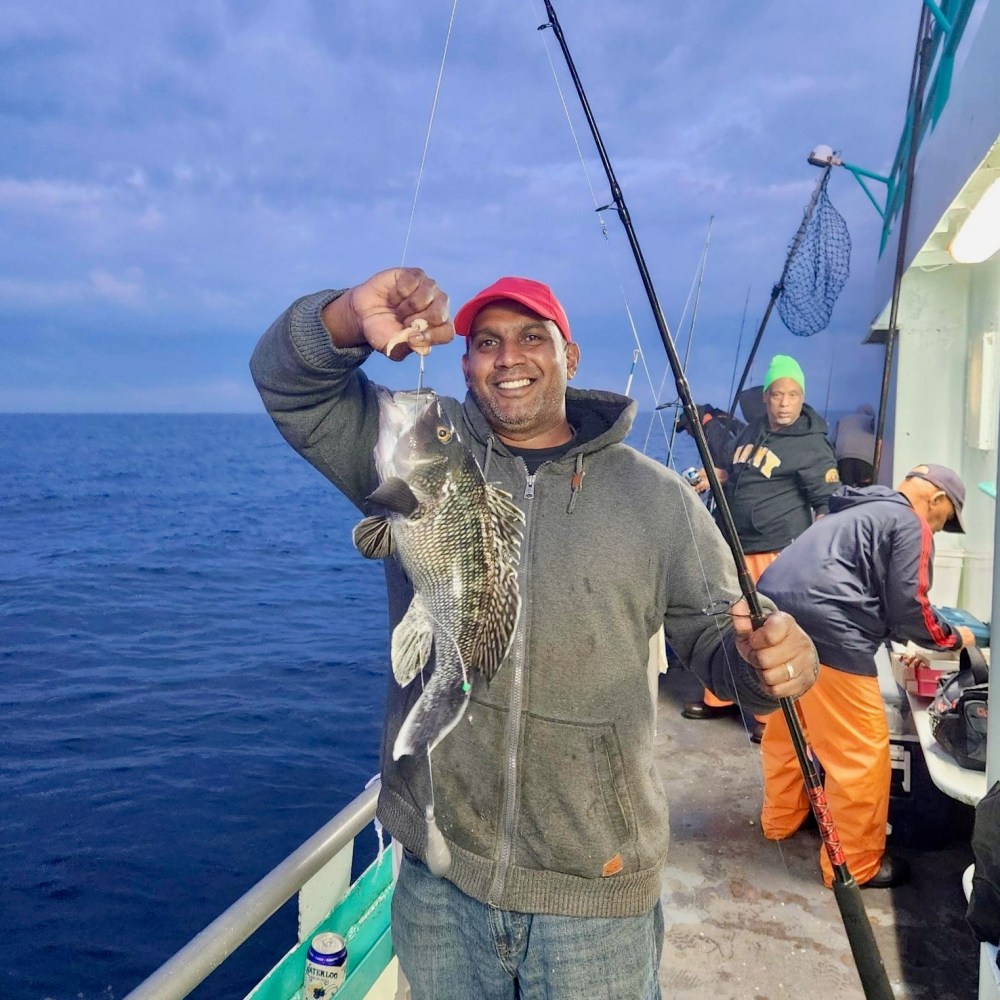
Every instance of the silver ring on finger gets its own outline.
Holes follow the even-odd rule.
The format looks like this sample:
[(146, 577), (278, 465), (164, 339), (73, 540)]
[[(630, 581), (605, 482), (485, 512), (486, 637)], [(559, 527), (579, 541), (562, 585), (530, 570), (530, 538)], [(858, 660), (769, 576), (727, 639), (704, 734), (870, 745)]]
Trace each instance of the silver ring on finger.
[(793, 667), (791, 663), (786, 663), (785, 667), (788, 673), (788, 680), (792, 680), (795, 676), (795, 672)]

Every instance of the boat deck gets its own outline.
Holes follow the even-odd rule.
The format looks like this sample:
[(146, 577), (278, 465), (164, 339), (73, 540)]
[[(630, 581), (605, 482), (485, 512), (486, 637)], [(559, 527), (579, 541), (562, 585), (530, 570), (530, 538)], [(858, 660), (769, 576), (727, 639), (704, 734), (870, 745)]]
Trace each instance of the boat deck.
[[(822, 886), (818, 867), (819, 833), (806, 829), (780, 844), (763, 839), (759, 824), (762, 782), (758, 747), (752, 744), (737, 716), (697, 722), (680, 717), (681, 704), (699, 698), (701, 688), (694, 676), (673, 666), (660, 678), (658, 763), (671, 807), (672, 840), (664, 880), (665, 944), (660, 976), (665, 999), (700, 1000), (706, 997), (763, 1000), (820, 996), (827, 1000), (859, 1000), (863, 995), (833, 893)], [(967, 825), (959, 822), (954, 839), (944, 850), (894, 849), (912, 863), (913, 881), (897, 889), (865, 890), (862, 896), (896, 997), (902, 1000), (968, 1000), (977, 996), (978, 946), (964, 918), (966, 904), (961, 885), (962, 872), (972, 861)]]

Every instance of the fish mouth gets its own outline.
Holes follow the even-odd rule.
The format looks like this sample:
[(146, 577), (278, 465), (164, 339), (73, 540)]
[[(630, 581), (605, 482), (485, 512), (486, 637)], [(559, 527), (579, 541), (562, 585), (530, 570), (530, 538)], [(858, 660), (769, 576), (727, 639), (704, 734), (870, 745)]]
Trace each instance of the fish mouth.
[(392, 393), (384, 389), (379, 396), (379, 432), (375, 448), (375, 460), (380, 479), (384, 481), (388, 476), (408, 477), (416, 465), (430, 461), (429, 456), (419, 459), (404, 445), (407, 437), (428, 407), (436, 403), (438, 397), (430, 389), (421, 392), (403, 391)]

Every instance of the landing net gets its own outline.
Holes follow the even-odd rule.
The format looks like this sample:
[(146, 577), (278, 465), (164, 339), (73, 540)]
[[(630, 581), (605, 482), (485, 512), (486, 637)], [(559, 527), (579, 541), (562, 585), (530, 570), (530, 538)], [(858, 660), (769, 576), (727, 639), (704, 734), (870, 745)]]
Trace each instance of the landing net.
[(800, 233), (793, 239), (781, 290), (776, 305), (782, 320), (792, 334), (804, 337), (810, 336), (826, 328), (829, 323), (835, 303), (849, 275), (851, 241), (846, 222), (830, 201), (825, 180), (813, 211), (804, 224), (805, 230), (796, 248)]

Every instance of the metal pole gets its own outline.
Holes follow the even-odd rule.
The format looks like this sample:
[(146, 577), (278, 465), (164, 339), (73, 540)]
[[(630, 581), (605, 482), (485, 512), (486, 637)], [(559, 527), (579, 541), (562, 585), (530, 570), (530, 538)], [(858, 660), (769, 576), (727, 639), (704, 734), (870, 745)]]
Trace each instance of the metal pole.
[[(764, 623), (764, 617), (758, 594), (748, 571), (746, 561), (730, 511), (716, 473), (685, 374), (653, 285), (622, 193), (551, 1), (543, 0), (549, 21), (538, 29), (552, 28), (558, 41), (586, 117), (611, 189), (613, 204), (621, 219), (662, 340), (675, 383), (704, 466), (724, 536), (733, 554), (741, 591), (747, 602), (753, 627), (758, 628)], [(783, 697), (779, 703), (789, 728), (793, 744), (804, 778), (807, 793), (834, 871), (834, 892), (865, 995), (867, 1000), (893, 1000), (893, 995), (861, 897), (860, 888), (847, 868), (838, 834), (793, 701)]]
[(899, 302), (906, 261), (906, 249), (917, 151), (919, 146), (923, 92), (925, 86), (931, 48), (930, 15), (924, 6), (921, 16), (914, 66), (911, 75), (910, 99), (912, 103), (912, 124), (905, 179), (905, 186), (900, 214), (900, 225), (889, 319), (886, 340), (873, 461), (873, 482), (877, 483), (879, 479), (888, 400), (894, 361)]

